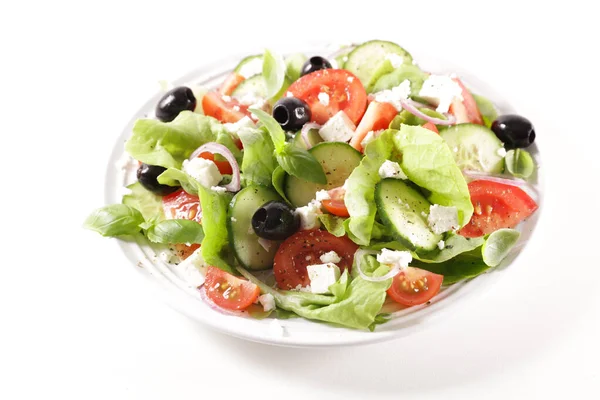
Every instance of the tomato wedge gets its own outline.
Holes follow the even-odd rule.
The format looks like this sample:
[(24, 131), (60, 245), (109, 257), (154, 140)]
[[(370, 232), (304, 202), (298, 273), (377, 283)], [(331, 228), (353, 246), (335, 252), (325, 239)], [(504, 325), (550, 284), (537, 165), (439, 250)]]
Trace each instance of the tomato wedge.
[(443, 276), (421, 269), (409, 266), (406, 270), (401, 272), (394, 277), (391, 286), (386, 292), (393, 300), (400, 304), (407, 306), (413, 306), (423, 304), (427, 302), (439, 292), (443, 281)]
[(239, 84), (245, 80), (243, 76), (238, 74), (234, 72), (229, 75), (221, 86), (218, 91), (220, 95), (231, 95), (231, 94)]
[(202, 107), (205, 114), (225, 123), (234, 123), (246, 116), (250, 116), (250, 112), (247, 110), (249, 106), (242, 105), (234, 98), (214, 92), (207, 92), (202, 99)]
[(483, 119), (476, 102), (470, 91), (469, 91), (459, 78), (452, 79), (461, 87), (462, 93), (463, 101), (458, 100), (454, 100), (451, 105), (449, 110), (457, 119), (457, 123), (472, 123), (482, 125), (484, 125)]
[[(312, 121), (318, 124), (324, 124), (327, 120), (340, 111), (344, 111), (349, 118), (355, 125), (359, 122), (365, 111), (367, 102), (367, 94), (360, 80), (354, 75), (348, 71), (336, 69), (326, 69), (313, 72), (303, 76), (293, 83), (288, 89), (295, 97), (300, 99), (307, 103), (311, 110)], [(326, 95), (324, 100), (318, 98), (321, 93)]]
[(207, 271), (206, 278), (204, 285), (208, 298), (217, 305), (225, 309), (232, 310), (244, 310), (254, 303), (260, 295), (260, 288), (255, 284), (246, 280), (238, 278), (218, 268), (210, 266)]
[(343, 187), (338, 187), (340, 188), (335, 188), (328, 191), (330, 198), (329, 200), (324, 200), (321, 202), (324, 208), (331, 214), (342, 217), (349, 217), (350, 215), (344, 201), (345, 191)]
[(519, 223), (533, 214), (538, 207), (537, 203), (526, 193), (518, 187), (501, 183), (484, 180), (475, 180), (468, 184), (471, 200), (475, 210), (468, 224), (463, 227), (459, 232), (460, 235), (470, 238), (479, 237), (493, 232), (502, 228), (513, 228)]
[(383, 102), (371, 101), (362, 119), (356, 129), (355, 133), (350, 142), (353, 147), (362, 152), (362, 147), (361, 143), (366, 136), (371, 131), (375, 131), (388, 128), (391, 122), (398, 113), (397, 109), (392, 104)]
[(273, 269), (275, 278), (279, 288), (287, 290), (308, 286), (310, 282), (307, 272), (306, 267), (313, 264), (321, 264), (320, 256), (327, 252), (335, 251), (342, 260), (337, 264), (341, 271), (347, 268), (351, 269), (354, 258), (354, 254), (359, 247), (347, 237), (337, 237), (324, 230), (305, 230), (296, 233), (285, 240), (280, 246), (275, 256)]
[(431, 122), (428, 122), (423, 125), (422, 126), (422, 127), (427, 129), (438, 134), (439, 134), (439, 132), (436, 126), (436, 125)]
[(215, 160), (215, 155), (209, 152), (202, 152), (198, 157), (212, 161), (213, 161), (219, 170), (220, 173), (224, 175), (230, 175), (234, 172), (231, 166), (228, 161)]
[[(162, 198), (163, 208), (166, 219), (189, 219), (194, 220), (200, 223), (202, 214), (200, 211), (200, 202), (198, 196), (190, 195), (182, 189)], [(193, 244), (189, 246), (185, 244), (179, 243), (174, 245), (177, 255), (183, 260), (185, 259), (201, 246), (198, 244)]]

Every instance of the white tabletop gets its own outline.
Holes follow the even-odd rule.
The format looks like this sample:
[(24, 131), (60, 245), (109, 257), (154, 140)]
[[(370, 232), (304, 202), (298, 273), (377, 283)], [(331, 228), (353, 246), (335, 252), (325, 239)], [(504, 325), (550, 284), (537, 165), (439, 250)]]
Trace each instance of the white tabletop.
[[(363, 2), (360, 7), (307, 0), (300, 2), (216, 2), (208, 7), (200, 2), (102, 2), (95, 6), (63, 1), (10, 5), (0, 18), (2, 88), (0, 92), (3, 220), (0, 307), (3, 324), (0, 330), (0, 398), (127, 399), (247, 398), (331, 399), (400, 398), (552, 398), (559, 395), (580, 398), (600, 398), (600, 320), (598, 241), (599, 225), (598, 102), (600, 66), (594, 42), (600, 35), (594, 13), (573, 0), (563, 7), (538, 8), (523, 1), (482, 6), (483, 2), (414, 2)], [(391, 39), (410, 49), (419, 46), (464, 66), (500, 91), (518, 111), (535, 121), (549, 189), (544, 211), (554, 213), (536, 231), (544, 240), (531, 248), (528, 268), (506, 271), (506, 275), (483, 295), (430, 328), (390, 342), (366, 346), (314, 350), (272, 347), (223, 336), (195, 323), (166, 306), (161, 294), (123, 256), (115, 242), (80, 228), (88, 211), (103, 204), (103, 185), (106, 163), (115, 140), (135, 110), (158, 89), (158, 79), (173, 80), (197, 66), (228, 54), (307, 41), (346, 42), (355, 38)]]

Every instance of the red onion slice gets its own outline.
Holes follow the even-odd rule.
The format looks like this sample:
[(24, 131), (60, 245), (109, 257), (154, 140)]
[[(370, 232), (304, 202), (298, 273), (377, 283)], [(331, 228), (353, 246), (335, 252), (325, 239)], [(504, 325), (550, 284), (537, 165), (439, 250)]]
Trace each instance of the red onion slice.
[(360, 249), (355, 252), (354, 257), (356, 261), (356, 268), (358, 272), (362, 279), (372, 282), (381, 282), (393, 278), (402, 270), (399, 264), (397, 264), (386, 274), (382, 276), (378, 277), (367, 276), (362, 270), (362, 262), (363, 256), (368, 255), (374, 255), (379, 253), (377, 251)]
[(310, 143), (310, 141), (308, 135), (311, 129), (317, 129), (317, 130), (321, 128), (321, 125), (311, 122), (304, 124), (301, 130), (302, 139), (309, 150), (312, 147)]
[(220, 154), (228, 161), (232, 168), (232, 178), (230, 183), (223, 187), (229, 191), (234, 192), (239, 191), (241, 186), (240, 183), (240, 169), (236, 159), (231, 151), (225, 146), (221, 144), (214, 142), (210, 142), (201, 146), (193, 152), (189, 158), (190, 161), (194, 159), (204, 152), (209, 152), (213, 154)]
[(442, 119), (431, 117), (427, 115), (422, 112), (410, 102), (407, 100), (399, 100), (403, 108), (412, 114), (422, 119), (432, 123), (436, 125), (446, 125), (444, 126), (452, 125), (456, 123), (456, 118), (452, 115), (447, 115), (447, 119)]
[(406, 102), (418, 108), (422, 108), (435, 109), (435, 107), (429, 104), (426, 104), (418, 102), (412, 99), (407, 99)]

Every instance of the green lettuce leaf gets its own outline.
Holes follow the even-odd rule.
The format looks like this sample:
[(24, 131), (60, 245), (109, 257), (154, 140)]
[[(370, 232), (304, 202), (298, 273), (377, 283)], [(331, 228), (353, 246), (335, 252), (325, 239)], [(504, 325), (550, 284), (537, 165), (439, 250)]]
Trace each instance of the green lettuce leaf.
[(401, 125), (401, 129), (392, 137), (396, 147), (402, 155), (400, 164), (403, 170), (410, 180), (430, 193), (428, 198), (432, 203), (447, 206), (453, 206), (457, 208), (461, 226), (465, 225), (471, 218), (473, 209), (467, 184), (454, 159), (452, 152), (443, 139), (437, 134), (424, 128), (417, 126)]
[(195, 149), (208, 142), (215, 142), (225, 145), (240, 162), (241, 160), (241, 152), (235, 144), (231, 136), (219, 122), (214, 118), (189, 111), (183, 111), (172, 121), (167, 123), (151, 119), (140, 119), (135, 123), (132, 134), (125, 146), (128, 153), (134, 158), (146, 164), (161, 166), (167, 168), (180, 168), (184, 160), (188, 158)]
[(409, 80), (411, 84), (411, 96), (417, 96), (424, 82), (429, 75), (415, 65), (409, 64), (404, 64), (390, 72), (383, 75), (378, 79), (373, 88), (372, 92), (378, 92), (398, 86), (405, 80)]
[(185, 172), (179, 169), (175, 168), (169, 168), (157, 177), (157, 181), (162, 184), (173, 186), (181, 186), (188, 194), (198, 195), (198, 186), (200, 186), (199, 182)]
[[(416, 125), (421, 126), (428, 122), (424, 120), (407, 111), (408, 110), (403, 110), (393, 119), (389, 126), (390, 129), (394, 129), (399, 130), (402, 124), (411, 125)], [(418, 110), (431, 117), (442, 119), (447, 119), (444, 115), (437, 112), (431, 109), (427, 108), (420, 108)]]
[(288, 79), (292, 82), (296, 81), (300, 76), (302, 68), (307, 59), (305, 55), (301, 53), (296, 53), (289, 56), (285, 59), (286, 69), (286, 75)]
[(344, 236), (346, 234), (344, 224), (345, 218), (340, 217), (329, 214), (322, 214), (318, 216), (320, 221), (327, 231), (337, 237)]
[(272, 180), (272, 184), (277, 192), (286, 202), (290, 203), (286, 196), (284, 189), (285, 179), (287, 175), (281, 166), (277, 166), (277, 168), (273, 171)]
[(145, 221), (149, 221), (154, 223), (159, 222), (165, 219), (164, 213), (162, 205), (162, 200), (161, 196), (156, 195), (143, 187), (138, 181), (126, 187), (132, 192), (123, 196), (122, 203), (138, 210), (142, 215)]
[(246, 185), (256, 184), (266, 186), (271, 186), (273, 172), (277, 166), (276, 160), (273, 156), (274, 146), (267, 132), (261, 129), (242, 129), (237, 133), (242, 142), (244, 147), (244, 154), (241, 169)]
[(478, 107), (483, 119), (484, 123), (486, 127), (490, 128), (493, 122), (498, 116), (497, 110), (492, 102), (488, 99), (483, 96), (471, 93)]
[(265, 50), (263, 58), (263, 63), (262, 74), (265, 80), (266, 92), (266, 97), (270, 99), (276, 96), (280, 91), (284, 83), (286, 75), (286, 65), (283, 59), (280, 55), (271, 53), (269, 50)]
[(106, 237), (114, 237), (131, 235), (141, 232), (140, 225), (145, 222), (142, 214), (135, 208), (122, 204), (113, 204), (94, 210), (84, 222), (84, 228), (95, 231)]
[(430, 271), (444, 276), (444, 285), (449, 285), (459, 281), (475, 277), (487, 271), (491, 268), (483, 261), (481, 247), (471, 251), (463, 253), (446, 261), (439, 263), (428, 263), (417, 260), (413, 260), (411, 266)]
[(201, 224), (193, 220), (179, 219), (171, 219), (160, 222), (149, 227), (145, 233), (149, 241), (156, 243), (168, 244), (171, 243), (194, 243), (201, 244), (204, 238), (204, 232)]
[(202, 243), (201, 249), (203, 258), (208, 265), (215, 266), (229, 273), (235, 273), (231, 267), (227, 223), (227, 217), (228, 205), (231, 200), (231, 195), (227, 193), (221, 194), (198, 185), (197, 188), (202, 209), (202, 225), (204, 229), (205, 237)]

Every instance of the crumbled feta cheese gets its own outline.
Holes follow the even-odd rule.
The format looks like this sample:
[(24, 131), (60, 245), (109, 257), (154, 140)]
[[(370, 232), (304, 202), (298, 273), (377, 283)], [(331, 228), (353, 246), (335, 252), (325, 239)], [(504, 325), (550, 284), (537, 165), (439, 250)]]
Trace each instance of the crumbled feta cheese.
[(340, 262), (341, 260), (340, 256), (334, 251), (330, 251), (321, 255), (320, 258), (321, 262), (326, 264), (328, 263), (332, 263), (336, 264)]
[(507, 152), (505, 148), (503, 147), (502, 147), (497, 150), (497, 155), (500, 157), (504, 158), (506, 156)]
[(315, 197), (315, 198), (318, 202), (322, 202), (323, 200), (327, 200), (331, 199), (329, 192), (325, 190), (320, 190), (316, 192)]
[(262, 305), (265, 312), (267, 312), (271, 311), (275, 309), (275, 300), (272, 294), (268, 293), (261, 295), (258, 298), (258, 302)]
[(265, 105), (265, 100), (261, 97), (256, 96), (254, 93), (250, 92), (246, 93), (240, 97), (236, 97), (236, 98), (240, 104), (247, 106), (249, 106), (249, 108), (261, 108)]
[(398, 265), (402, 269), (407, 268), (412, 260), (412, 256), (410, 252), (406, 251), (393, 251), (386, 248), (382, 249), (380, 254), (377, 255), (377, 260), (379, 263), (388, 265), (392, 267)]
[(430, 213), (428, 217), (428, 223), (430, 227), (435, 234), (440, 234), (451, 230), (455, 230), (459, 228), (458, 217), (458, 212), (456, 207), (446, 207), (435, 204), (430, 206)]
[(222, 177), (217, 167), (213, 161), (207, 160), (199, 157), (190, 161), (186, 159), (183, 163), (183, 170), (199, 182), (203, 187), (210, 188), (217, 185), (221, 181)]
[(312, 200), (307, 206), (296, 208), (295, 213), (299, 215), (300, 219), (300, 229), (305, 230), (317, 228), (321, 225), (317, 215), (321, 214), (321, 206), (320, 202)]
[(294, 288), (292, 289), (293, 291), (308, 292), (310, 293), (311, 292), (311, 288), (310, 285), (306, 286), (301, 285), (303, 284), (299, 284)]
[(348, 56), (343, 56), (342, 59), (345, 63), (346, 62), (348, 61)]
[(221, 97), (224, 102), (230, 102), (232, 100), (231, 96), (227, 95), (224, 95)]
[(328, 288), (338, 280), (340, 276), (340, 270), (338, 266), (332, 263), (328, 263), (324, 264), (309, 265), (306, 267), (310, 282), (311, 290), (312, 293), (321, 294), (328, 293), (329, 289)]
[(388, 178), (392, 178), (405, 180), (408, 179), (404, 172), (398, 163), (390, 161), (391, 160), (386, 160), (381, 166), (378, 172), (380, 177), (383, 179)]
[(293, 93), (289, 91), (286, 92), (286, 97), (294, 97)]
[(239, 69), (237, 73), (247, 79), (255, 75), (261, 74), (262, 72), (263, 61), (262, 57), (254, 57), (249, 61), (243, 64)]
[(212, 185), (211, 190), (220, 194), (226, 193), (227, 191), (228, 190), (224, 187), (220, 186), (213, 186)]
[(391, 64), (393, 68), (397, 68), (401, 66), (403, 63), (404, 58), (401, 56), (397, 54), (393, 53), (389, 53), (385, 55), (385, 59), (390, 61)]
[(421, 212), (422, 218), (423, 216), (426, 220), (428, 218), (428, 214), (423, 211)]
[(398, 111), (402, 110), (401, 100), (407, 100), (411, 92), (409, 80), (404, 80), (401, 84), (391, 89), (384, 90), (374, 94), (374, 100), (378, 102), (386, 102), (392, 104)]
[(347, 78), (347, 82), (351, 83), (353, 82), (355, 78), (352, 76), (350, 76)]
[(328, 94), (323, 92), (321, 92), (317, 95), (319, 101), (322, 105), (327, 106), (329, 105), (330, 98)]
[(163, 261), (168, 264), (171, 264), (177, 262), (178, 259), (177, 259), (176, 255), (170, 252), (164, 251), (162, 251), (159, 255), (162, 260)]
[(233, 222), (237, 222), (237, 219), (235, 217), (231, 217), (231, 221)]
[(436, 111), (440, 113), (447, 113), (452, 102), (456, 98), (462, 101), (462, 89), (458, 83), (454, 81), (451, 77), (442, 75), (430, 75), (425, 81), (419, 93), (419, 96), (431, 103), (437, 106)]
[(437, 245), (437, 247), (441, 250), (443, 250), (445, 247), (445, 242), (442, 240), (440, 240)]
[(204, 284), (206, 272), (207, 272), (208, 266), (205, 262), (202, 256), (202, 252), (201, 248), (199, 248), (178, 265), (175, 269), (189, 285), (196, 288)]
[(312, 258), (313, 257), (309, 255), (305, 257), (306, 262), (307, 261), (310, 261)]
[(232, 107), (234, 111), (240, 111), (240, 107), (237, 105), (235, 105)]
[(273, 244), (274, 243), (270, 240), (260, 237), (259, 236), (258, 241), (259, 245), (266, 251), (268, 252), (272, 246)]
[(319, 134), (323, 139), (324, 141), (331, 142), (346, 142), (351, 139), (354, 134), (356, 127), (344, 111), (339, 111), (324, 124), (319, 130)]

